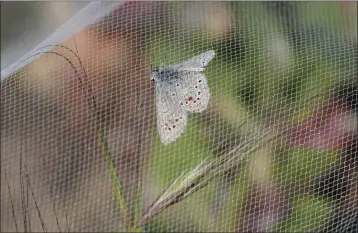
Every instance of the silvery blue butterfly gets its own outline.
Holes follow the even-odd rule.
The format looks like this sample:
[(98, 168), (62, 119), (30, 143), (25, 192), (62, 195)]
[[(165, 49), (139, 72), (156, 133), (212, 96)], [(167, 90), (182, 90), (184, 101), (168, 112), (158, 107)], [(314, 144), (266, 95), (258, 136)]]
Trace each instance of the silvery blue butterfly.
[(178, 139), (185, 129), (187, 122), (187, 118), (188, 112), (193, 112), (197, 113), (202, 112), (207, 108), (210, 97), (210, 93), (207, 81), (203, 73), (201, 73), (212, 59), (214, 58), (215, 54), (214, 50), (209, 50), (182, 63), (155, 69), (152, 73), (151, 78), (156, 84), (156, 97), (157, 121), (158, 131), (162, 144), (166, 145)]

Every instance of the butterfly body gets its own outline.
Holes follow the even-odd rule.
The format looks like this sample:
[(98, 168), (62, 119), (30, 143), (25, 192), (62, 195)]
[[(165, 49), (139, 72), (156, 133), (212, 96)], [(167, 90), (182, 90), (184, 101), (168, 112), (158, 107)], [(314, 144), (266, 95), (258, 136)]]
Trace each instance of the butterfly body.
[(169, 83), (173, 84), (180, 79), (180, 74), (176, 67), (163, 67), (165, 68), (161, 68), (154, 71), (152, 76), (155, 82), (156, 80), (157, 84), (164, 83)]
[(151, 79), (156, 82), (156, 94), (157, 122), (159, 135), (162, 143), (166, 145), (178, 139), (185, 129), (187, 121), (188, 112), (193, 112), (198, 113), (202, 112), (207, 108), (209, 101), (210, 93), (206, 78), (201, 72), (204, 71), (205, 66), (214, 58), (215, 54), (214, 50), (210, 50), (192, 58), (189, 60), (180, 64), (170, 66), (157, 69), (155, 69), (152, 73)]

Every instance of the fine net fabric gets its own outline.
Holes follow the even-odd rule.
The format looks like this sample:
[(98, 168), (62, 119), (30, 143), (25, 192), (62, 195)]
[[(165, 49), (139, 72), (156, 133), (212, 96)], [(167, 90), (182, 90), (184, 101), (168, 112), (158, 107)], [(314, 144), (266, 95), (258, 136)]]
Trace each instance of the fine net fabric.
[[(1, 231), (16, 231), (108, 231), (175, 232), (181, 231), (210, 232), (358, 232), (358, 140), (357, 13), (357, 2), (140, 2), (112, 3), (100, 3), (91, 13), (93, 22), (86, 18), (77, 17), (83, 28), (65, 37), (67, 31), (65, 26), (5, 73), (1, 83)], [(210, 90), (210, 102), (204, 113), (190, 114), (185, 131), (177, 140), (164, 147), (159, 140), (156, 120), (155, 85), (150, 79), (151, 67), (180, 63), (208, 50), (214, 50), (216, 55), (204, 71)]]

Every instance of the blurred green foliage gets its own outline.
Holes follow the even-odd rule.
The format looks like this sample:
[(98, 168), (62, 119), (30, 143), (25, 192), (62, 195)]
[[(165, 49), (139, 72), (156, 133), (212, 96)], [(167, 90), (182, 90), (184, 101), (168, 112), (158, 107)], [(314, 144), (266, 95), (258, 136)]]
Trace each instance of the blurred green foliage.
[(288, 220), (277, 226), (276, 230), (280, 232), (307, 232), (317, 228), (327, 223), (332, 215), (332, 206), (328, 200), (304, 196), (298, 196), (293, 203), (293, 212)]
[[(229, 4), (234, 16), (235, 29), (228, 37), (210, 38), (204, 29), (173, 35), (166, 30), (157, 32), (147, 52), (148, 57), (154, 56), (152, 63), (159, 65), (163, 58), (167, 65), (178, 63), (207, 50), (214, 49), (218, 54), (204, 72), (207, 78), (211, 92), (211, 105), (219, 106), (219, 114), (227, 120), (225, 128), (235, 127), (248, 120), (259, 126), (273, 117), (283, 119), (292, 108), (298, 109), (297, 120), (305, 117), (308, 109), (318, 107), (306, 104), (307, 100), (320, 93), (324, 96), (319, 101), (321, 106), (329, 93), (324, 92), (336, 83), (344, 81), (346, 69), (356, 58), (349, 42), (341, 40), (342, 32), (348, 32), (352, 27), (344, 28), (347, 22), (343, 19), (339, 4), (335, 2), (305, 3), (295, 3), (295, 14), (289, 19), (281, 16), (263, 3), (255, 2), (233, 2)], [(149, 224), (147, 229), (162, 231), (173, 231), (197, 229), (234, 231), (239, 223), (240, 210), (249, 182), (248, 173), (251, 168), (247, 166), (235, 174), (227, 177), (229, 185), (228, 198), (223, 200), (224, 209), (216, 214), (220, 217), (214, 219), (203, 210), (210, 212), (211, 196), (217, 189), (213, 184), (167, 210)], [(214, 139), (204, 130), (203, 123), (210, 116), (210, 111), (196, 116), (190, 113), (188, 124), (184, 134), (174, 143), (167, 147), (161, 146), (155, 128), (153, 138), (156, 145), (151, 152), (150, 172), (153, 182), (154, 192), (158, 195), (183, 171), (191, 168), (203, 158), (214, 155), (212, 148), (206, 147)], [(285, 152), (285, 156), (271, 164), (272, 176), (269, 180), (279, 183), (284, 182), (302, 184), (308, 183), (329, 168), (338, 159), (338, 151), (332, 151), (302, 148), (290, 148)], [(311, 230), (321, 226), (329, 218), (332, 208), (328, 200), (298, 195), (293, 200), (292, 213), (286, 221), (277, 226), (277, 230), (286, 232)], [(211, 131), (219, 132), (224, 130), (218, 122), (211, 120)], [(169, 4), (168, 11), (184, 9), (185, 3)], [(215, 229), (215, 225), (222, 224), (222, 228)], [(287, 20), (296, 24), (287, 26)], [(164, 217), (169, 222), (161, 221)], [(342, 50), (348, 51), (342, 55)]]
[(296, 147), (298, 148), (293, 148), (286, 151), (286, 157), (281, 158), (273, 165), (272, 172), (276, 179), (274, 179), (278, 182), (286, 183), (307, 184), (320, 174), (329, 169), (332, 164), (338, 159), (339, 155), (338, 151), (329, 151), (325, 150), (313, 149), (302, 148)]

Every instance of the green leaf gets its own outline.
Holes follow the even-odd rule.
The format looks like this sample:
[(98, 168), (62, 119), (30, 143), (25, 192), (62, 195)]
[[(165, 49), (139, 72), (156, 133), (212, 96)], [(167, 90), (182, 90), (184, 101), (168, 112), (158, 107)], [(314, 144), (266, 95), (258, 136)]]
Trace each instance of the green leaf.
[(325, 171), (331, 167), (338, 157), (338, 152), (331, 150), (324, 150), (301, 148), (297, 148), (293, 149), (290, 149), (286, 156), (288, 157), (282, 157), (280, 162), (274, 164), (273, 171), (274, 175), (282, 182), (294, 182), (298, 184), (303, 184), (309, 182), (321, 173)]
[(296, 198), (293, 204), (293, 212), (290, 218), (286, 221), (278, 225), (276, 230), (279, 232), (309, 232), (307, 231), (313, 232), (318, 230), (319, 228), (324, 226), (330, 218), (332, 213), (332, 207), (329, 201), (327, 200), (315, 198), (301, 196)]

